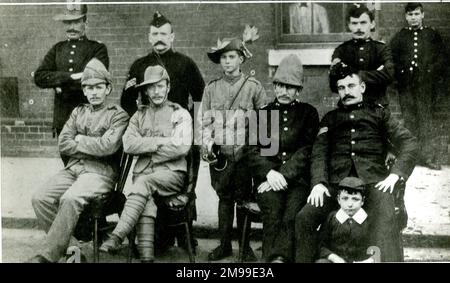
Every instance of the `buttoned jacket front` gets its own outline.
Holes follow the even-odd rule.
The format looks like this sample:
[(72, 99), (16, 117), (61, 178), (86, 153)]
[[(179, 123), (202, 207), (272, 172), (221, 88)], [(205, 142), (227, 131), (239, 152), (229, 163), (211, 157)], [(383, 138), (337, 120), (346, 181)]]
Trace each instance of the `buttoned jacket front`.
[(80, 80), (73, 80), (71, 77), (72, 74), (83, 72), (87, 63), (94, 57), (98, 59), (108, 68), (109, 64), (109, 60), (106, 46), (102, 43), (89, 39), (84, 36), (77, 40), (67, 40), (59, 42), (53, 46), (45, 56), (39, 67), (34, 73), (34, 79), (37, 86), (43, 88), (61, 88), (61, 93), (55, 93), (53, 120), (53, 127), (60, 130), (64, 125), (73, 109), (79, 105), (87, 102), (82, 90)]
[[(375, 183), (384, 179), (390, 173), (394, 173), (407, 180), (415, 165), (415, 161), (418, 149), (416, 138), (395, 119), (391, 115), (389, 110), (378, 105), (360, 103), (346, 108), (339, 104), (338, 108), (327, 113), (320, 122), (320, 129), (312, 150), (312, 157), (311, 174), (313, 186), (320, 183), (329, 184), (337, 184), (348, 175), (353, 165), (359, 177), (366, 183)], [(385, 157), (390, 143), (396, 148), (397, 161), (389, 173), (385, 165)]]

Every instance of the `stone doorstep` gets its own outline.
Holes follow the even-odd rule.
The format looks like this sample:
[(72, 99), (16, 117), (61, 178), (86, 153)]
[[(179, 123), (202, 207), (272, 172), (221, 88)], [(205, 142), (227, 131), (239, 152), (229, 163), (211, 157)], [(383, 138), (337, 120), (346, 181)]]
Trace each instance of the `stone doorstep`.
[[(450, 235), (437, 235), (415, 234), (408, 233), (404, 230), (403, 237), (403, 241), (404, 247), (417, 248), (439, 248), (450, 249)], [(7, 229), (39, 229), (37, 219), (33, 218), (22, 218), (2, 217), (2, 228)], [(195, 238), (204, 239), (218, 239), (220, 236), (216, 226), (206, 225), (196, 225), (194, 221)], [(254, 241), (262, 241), (262, 232), (261, 225), (254, 224), (252, 227), (251, 238)], [(240, 236), (235, 227), (233, 233), (233, 238), (237, 240)], [(108, 221), (109, 224), (113, 224), (117, 221)]]

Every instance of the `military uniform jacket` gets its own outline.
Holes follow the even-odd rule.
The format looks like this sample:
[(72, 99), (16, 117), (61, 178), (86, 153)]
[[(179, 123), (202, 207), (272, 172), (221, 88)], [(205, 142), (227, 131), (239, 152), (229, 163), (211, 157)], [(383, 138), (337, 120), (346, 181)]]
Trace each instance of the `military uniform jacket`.
[(37, 86), (41, 88), (61, 88), (62, 93), (55, 93), (53, 120), (53, 127), (60, 130), (64, 125), (73, 109), (77, 106), (83, 103), (88, 103), (83, 93), (80, 80), (73, 80), (70, 76), (75, 73), (83, 72), (86, 65), (94, 57), (98, 59), (108, 68), (109, 64), (109, 60), (106, 46), (96, 41), (90, 40), (84, 36), (77, 40), (67, 40), (59, 42), (53, 46), (47, 54), (34, 74), (34, 80)]
[(198, 122), (200, 126), (198, 138), (198, 143), (202, 145), (203, 151), (206, 151), (206, 146), (213, 142), (221, 147), (221, 151), (230, 161), (237, 161), (241, 159), (244, 147), (248, 142), (248, 133), (249, 119), (245, 119), (253, 114), (253, 118), (256, 125), (256, 114), (253, 110), (260, 108), (268, 103), (268, 99), (265, 91), (260, 82), (253, 77), (248, 77), (241, 73), (238, 77), (233, 77), (225, 76), (219, 79), (211, 81), (205, 89), (198, 117)]
[[(118, 172), (118, 164), (115, 163), (114, 155), (118, 150), (122, 144), (122, 136), (127, 126), (129, 118), (128, 114), (119, 106), (114, 104), (104, 105), (98, 109), (94, 109), (92, 105), (88, 104), (84, 104), (75, 108), (72, 112), (68, 120), (65, 124), (59, 136), (59, 147), (60, 153), (71, 157), (66, 168), (69, 168), (76, 164), (83, 164), (86, 172), (96, 173), (110, 177), (115, 177)], [(81, 135), (79, 142), (75, 141), (76, 135)]]
[[(159, 65), (163, 66), (167, 71), (169, 75), (171, 88), (168, 96), (168, 100), (177, 103), (188, 110), (188, 99), (191, 94), (192, 100), (197, 102), (201, 101), (205, 85), (204, 81), (198, 68), (192, 59), (185, 55), (171, 49), (160, 55), (154, 52), (149, 53), (148, 55), (137, 60), (132, 65), (128, 74), (127, 81), (135, 77), (138, 85), (144, 81), (145, 69), (150, 66)], [(122, 92), (121, 101), (121, 106), (131, 115), (136, 111), (137, 107), (136, 102), (139, 92), (136, 88), (130, 87)]]
[(187, 155), (192, 144), (193, 135), (192, 130), (192, 119), (188, 111), (183, 108), (178, 104), (166, 100), (161, 106), (147, 105), (141, 106), (132, 117), (128, 127), (123, 137), (124, 151), (127, 153), (139, 156), (133, 171), (134, 174), (139, 174), (149, 170), (154, 171), (158, 170), (187, 171), (187, 163), (185, 157)]
[[(261, 134), (265, 136), (269, 134), (272, 145), (275, 143), (279, 144), (279, 148), (275, 155), (266, 156), (262, 156), (261, 148), (270, 148), (270, 145), (264, 145), (260, 142), (258, 147), (251, 151), (249, 158), (249, 165), (258, 183), (265, 181), (267, 173), (272, 169), (281, 173), (289, 183), (294, 182), (299, 183), (309, 188), (310, 174), (310, 156), (313, 144), (318, 131), (319, 121), (319, 116), (317, 110), (309, 104), (295, 101), (288, 105), (283, 105), (276, 100), (264, 107), (259, 112), (258, 119), (259, 131), (261, 132), (262, 127), (266, 127), (267, 131)], [(271, 123), (272, 119), (278, 119), (278, 131), (272, 128)], [(274, 131), (271, 135), (273, 129)]]
[(340, 58), (342, 62), (358, 70), (361, 78), (366, 84), (367, 88), (364, 97), (365, 100), (376, 104), (380, 103), (383, 105), (388, 105), (388, 100), (386, 96), (386, 90), (388, 85), (392, 82), (394, 75), (394, 66), (391, 53), (390, 48), (382, 42), (373, 40), (370, 38), (366, 40), (355, 40), (353, 39), (345, 42), (337, 47), (332, 55), (332, 59)]
[(425, 26), (415, 30), (409, 27), (404, 28), (393, 37), (390, 44), (395, 65), (395, 75), (399, 85), (400, 89), (408, 86), (415, 77), (419, 83), (426, 83), (431, 84), (441, 77), (445, 68), (445, 62), (446, 58), (445, 53), (446, 49), (443, 44), (442, 39), (438, 32), (431, 28)]
[(395, 173), (406, 180), (413, 171), (418, 148), (415, 137), (395, 119), (391, 115), (389, 110), (377, 105), (361, 103), (345, 109), (340, 103), (338, 108), (327, 113), (321, 121), (318, 135), (313, 146), (311, 166), (311, 181), (313, 186), (320, 183), (327, 184), (337, 184), (348, 175), (353, 165), (359, 177), (368, 184), (381, 181), (390, 174), (385, 165), (385, 159), (389, 142), (398, 150), (395, 165), (391, 168), (391, 173)]

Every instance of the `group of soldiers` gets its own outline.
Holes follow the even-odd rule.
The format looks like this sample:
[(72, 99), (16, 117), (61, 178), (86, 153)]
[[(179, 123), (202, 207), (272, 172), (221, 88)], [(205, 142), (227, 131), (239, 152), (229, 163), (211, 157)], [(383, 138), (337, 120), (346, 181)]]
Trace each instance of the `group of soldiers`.
[[(46, 248), (28, 262), (57, 262), (64, 255), (67, 248), (78, 243), (73, 234), (81, 213), (89, 202), (111, 191), (119, 169), (112, 157), (121, 150), (138, 158), (133, 170), (132, 184), (117, 226), (100, 248), (104, 252), (116, 252), (127, 235), (136, 227), (139, 256), (142, 262), (154, 261), (155, 221), (157, 217), (156, 196), (179, 196), (179, 201), (186, 203), (188, 196), (181, 194), (188, 178), (195, 187), (201, 157), (210, 164), (211, 183), (219, 198), (218, 213), (220, 244), (208, 256), (208, 260), (215, 261), (232, 255), (231, 243), (235, 208), (238, 231), (244, 230), (245, 203), (255, 199), (261, 209), (263, 224), (263, 259), (268, 262), (315, 262), (321, 255), (320, 225), (336, 220), (341, 225), (364, 225), (368, 236), (359, 244), (364, 248), (374, 246), (379, 247), (382, 261), (403, 261), (395, 214), (394, 194), (398, 184), (406, 181), (417, 163), (439, 170), (436, 157), (430, 148), (433, 80), (444, 66), (436, 55), (442, 48), (442, 41), (436, 31), (423, 25), (424, 12), (421, 3), (408, 3), (405, 7), (405, 16), (409, 26), (396, 35), (389, 46), (370, 37), (375, 25), (373, 12), (363, 5), (352, 5), (346, 19), (353, 38), (340, 45), (333, 54), (329, 77), (331, 90), (339, 95), (338, 107), (325, 115), (320, 122), (316, 107), (300, 101), (304, 84), (302, 63), (296, 55), (288, 55), (281, 61), (273, 78), (275, 98), (271, 99), (258, 79), (241, 71), (241, 65), (253, 56), (246, 45), (258, 38), (255, 27), (247, 27), (242, 38), (225, 38), (208, 52), (208, 59), (222, 67), (223, 76), (205, 85), (198, 67), (189, 57), (173, 50), (174, 32), (171, 22), (157, 11), (149, 27), (150, 54), (132, 63), (120, 100), (121, 106), (105, 102), (112, 89), (112, 82), (106, 45), (86, 38), (87, 5), (70, 4), (62, 15), (55, 16), (66, 26), (67, 40), (58, 43), (52, 47), (35, 73), (35, 81), (38, 87), (55, 89), (54, 128), (58, 137), (58, 145), (65, 168), (33, 194), (32, 204), (40, 224), (47, 235)], [(353, 262), (365, 257), (348, 252), (354, 240), (347, 232), (337, 238), (339, 248), (335, 251), (327, 249), (324, 260), (331, 262)], [(397, 121), (389, 112), (386, 89), (395, 76), (399, 84), (400, 100), (406, 127)], [(269, 145), (258, 140), (257, 144), (228, 142), (229, 137), (250, 140), (250, 136), (258, 137), (265, 133), (280, 146), (274, 154), (261, 154)], [(240, 243), (245, 261), (255, 261), (256, 257), (248, 242)], [(192, 155), (193, 176), (189, 176), (186, 156)], [(201, 103), (199, 112), (195, 113), (190, 100)], [(360, 204), (353, 207), (344, 203), (344, 197)], [(251, 127), (251, 114), (255, 114), (257, 129)], [(342, 208), (329, 220), (330, 212), (339, 208), (338, 203)], [(431, 116), (417, 115), (420, 108)], [(396, 160), (389, 167), (386, 163), (389, 157)], [(193, 127), (195, 119), (200, 127)], [(199, 133), (194, 142), (194, 131)]]

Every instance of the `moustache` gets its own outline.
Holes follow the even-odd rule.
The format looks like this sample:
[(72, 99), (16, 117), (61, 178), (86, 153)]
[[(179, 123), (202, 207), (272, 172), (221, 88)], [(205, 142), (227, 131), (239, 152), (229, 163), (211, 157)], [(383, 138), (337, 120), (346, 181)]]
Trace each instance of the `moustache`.
[(65, 31), (68, 33), (79, 33), (79, 31), (78, 30), (70, 29)]
[(364, 32), (360, 31), (358, 31), (353, 34), (360, 35), (364, 35)]
[(351, 95), (348, 95), (343, 98), (344, 102), (345, 100), (354, 99), (355, 97)]
[(165, 43), (161, 41), (157, 41), (154, 45), (162, 44), (162, 45), (166, 46), (166, 44)]

